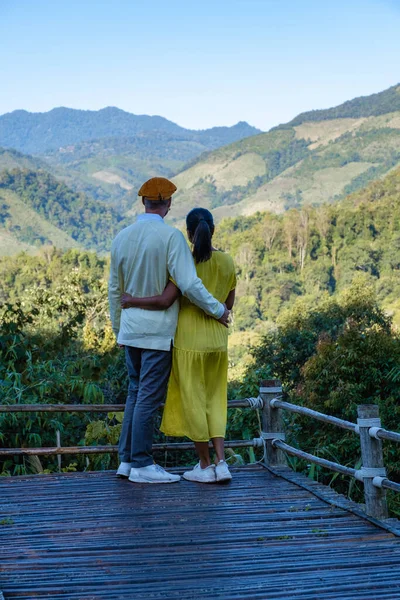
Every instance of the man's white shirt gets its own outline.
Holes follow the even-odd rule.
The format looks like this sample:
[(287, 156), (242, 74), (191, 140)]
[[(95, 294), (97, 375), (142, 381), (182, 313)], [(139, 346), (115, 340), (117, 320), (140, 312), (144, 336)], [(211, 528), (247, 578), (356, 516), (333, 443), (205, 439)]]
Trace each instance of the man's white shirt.
[(137, 297), (161, 295), (171, 277), (176, 283), (183, 295), (211, 316), (218, 319), (224, 314), (224, 306), (209, 293), (197, 275), (192, 255), (183, 234), (177, 229), (166, 224), (160, 215), (146, 213), (137, 217), (136, 222), (121, 231), (114, 239), (111, 250), (111, 262), (109, 284), (109, 297), (110, 313), (113, 329), (119, 344), (141, 348), (160, 350), (170, 350), (177, 324), (179, 309), (179, 301), (175, 302), (168, 310), (148, 310), (133, 308), (121, 310), (120, 303), (121, 293), (126, 292)]

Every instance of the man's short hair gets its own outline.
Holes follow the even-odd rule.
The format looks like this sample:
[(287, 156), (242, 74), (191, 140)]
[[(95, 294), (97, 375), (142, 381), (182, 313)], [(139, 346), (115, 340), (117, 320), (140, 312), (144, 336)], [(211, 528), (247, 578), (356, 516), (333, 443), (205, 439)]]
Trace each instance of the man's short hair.
[(167, 206), (170, 200), (170, 198), (167, 199), (151, 200), (145, 197), (143, 198), (145, 206), (147, 209), (151, 209), (165, 207)]

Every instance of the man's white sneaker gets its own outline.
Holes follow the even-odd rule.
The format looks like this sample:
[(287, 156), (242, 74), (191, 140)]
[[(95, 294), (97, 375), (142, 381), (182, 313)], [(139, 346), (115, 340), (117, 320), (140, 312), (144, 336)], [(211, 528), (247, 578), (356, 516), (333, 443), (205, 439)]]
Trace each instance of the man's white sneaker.
[(215, 467), (216, 480), (217, 482), (221, 482), (228, 481), (232, 479), (232, 476), (229, 470), (227, 463), (223, 460), (221, 460)]
[(199, 462), (192, 470), (183, 473), (183, 478), (189, 481), (204, 483), (216, 483), (215, 469), (215, 465), (211, 465), (203, 469), (201, 467)]
[(121, 462), (116, 473), (117, 476), (122, 477), (128, 478), (130, 474), (131, 468), (131, 463), (123, 462)]
[(171, 474), (164, 470), (161, 466), (154, 464), (148, 466), (140, 468), (131, 468), (129, 477), (129, 481), (137, 483), (147, 483), (164, 484), (177, 482), (181, 479), (179, 475)]

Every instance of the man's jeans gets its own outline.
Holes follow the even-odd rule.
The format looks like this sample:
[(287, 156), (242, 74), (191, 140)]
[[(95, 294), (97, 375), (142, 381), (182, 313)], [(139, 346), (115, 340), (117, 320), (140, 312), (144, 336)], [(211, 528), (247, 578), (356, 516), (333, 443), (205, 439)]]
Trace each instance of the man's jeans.
[(153, 464), (152, 448), (154, 425), (154, 415), (161, 403), (165, 400), (172, 361), (172, 351), (151, 350), (125, 346), (126, 363), (129, 377), (129, 387), (119, 445), (119, 454), (121, 462), (130, 462), (135, 469)]

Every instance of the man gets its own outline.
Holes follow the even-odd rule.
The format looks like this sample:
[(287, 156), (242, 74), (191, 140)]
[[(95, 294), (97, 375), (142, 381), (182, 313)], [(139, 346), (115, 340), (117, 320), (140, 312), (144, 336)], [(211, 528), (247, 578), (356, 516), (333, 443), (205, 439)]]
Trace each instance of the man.
[(197, 275), (193, 259), (183, 234), (178, 230), (165, 224), (163, 220), (170, 210), (172, 194), (178, 189), (168, 179), (156, 177), (147, 181), (139, 191), (146, 213), (137, 217), (136, 222), (120, 232), (113, 242), (111, 252), (111, 265), (109, 285), (109, 298), (111, 321), (119, 345), (124, 346), (129, 380), (129, 387), (119, 445), (120, 464), (117, 473), (133, 482), (146, 483), (170, 483), (179, 481), (180, 477), (169, 473), (154, 463), (152, 458), (153, 418), (156, 411), (165, 398), (172, 361), (172, 344), (177, 324), (179, 308), (178, 301), (164, 311), (150, 311), (134, 308), (124, 309), (121, 314), (120, 302), (122, 293), (127, 292), (134, 296), (143, 297), (158, 295), (162, 293), (170, 277), (174, 279), (181, 292), (209, 315), (227, 324), (229, 311), (208, 292)]

